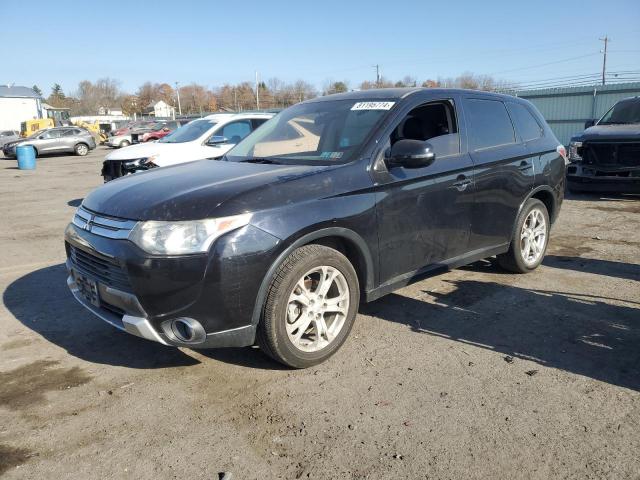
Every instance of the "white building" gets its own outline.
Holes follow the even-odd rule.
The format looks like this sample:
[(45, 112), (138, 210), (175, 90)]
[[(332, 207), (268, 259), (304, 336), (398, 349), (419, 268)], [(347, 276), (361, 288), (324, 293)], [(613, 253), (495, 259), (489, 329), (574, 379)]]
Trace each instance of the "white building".
[(102, 106), (98, 108), (97, 114), (99, 115), (118, 116), (122, 116), (123, 114), (122, 108), (118, 107), (108, 107)]
[(175, 107), (169, 105), (161, 100), (151, 104), (144, 112), (156, 117), (163, 118), (175, 118)]
[(0, 85), (0, 130), (13, 130), (20, 131), (21, 122), (42, 117), (42, 108), (41, 97), (34, 91), (30, 88), (22, 86)]

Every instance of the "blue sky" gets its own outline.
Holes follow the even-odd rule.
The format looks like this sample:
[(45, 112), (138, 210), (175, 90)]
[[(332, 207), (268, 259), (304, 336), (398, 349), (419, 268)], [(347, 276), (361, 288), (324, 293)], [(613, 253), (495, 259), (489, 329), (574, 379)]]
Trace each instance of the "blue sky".
[(328, 79), (349, 80), (352, 86), (375, 78), (374, 64), (379, 64), (383, 75), (394, 80), (410, 74), (420, 80), (457, 75), (465, 71), (521, 82), (600, 72), (602, 60), (598, 38), (607, 34), (612, 38), (608, 63), (609, 71), (640, 70), (640, 0), (583, 1), (545, 0), (518, 2), (503, 0), (491, 2), (419, 1), (391, 2), (359, 1), (188, 1), (123, 2), (114, 0), (104, 3), (65, 1), (30, 1), (27, 8), (23, 2), (5, 2), (1, 9), (0, 42), (4, 47), (0, 83), (37, 84), (47, 95), (53, 82), (61, 83), (65, 92), (73, 92), (82, 79), (94, 80), (106, 76), (119, 79), (124, 90), (133, 91), (144, 81), (198, 83), (213, 87), (229, 82), (252, 81), (256, 69), (263, 80), (276, 76), (288, 82), (302, 77), (319, 87)]

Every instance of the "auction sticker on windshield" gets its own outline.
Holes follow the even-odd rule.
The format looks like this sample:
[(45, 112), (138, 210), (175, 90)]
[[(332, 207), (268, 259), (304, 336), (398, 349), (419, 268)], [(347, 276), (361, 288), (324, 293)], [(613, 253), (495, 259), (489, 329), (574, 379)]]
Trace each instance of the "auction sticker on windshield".
[(396, 102), (357, 102), (352, 106), (351, 110), (390, 110)]

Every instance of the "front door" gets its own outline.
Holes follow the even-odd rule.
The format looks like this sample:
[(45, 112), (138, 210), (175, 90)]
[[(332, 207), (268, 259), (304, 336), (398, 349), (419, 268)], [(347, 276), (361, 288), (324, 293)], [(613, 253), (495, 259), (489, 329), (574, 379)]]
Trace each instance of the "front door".
[[(377, 211), (379, 238), (380, 286), (408, 278), (425, 267), (435, 267), (467, 252), (474, 193), (473, 164), (459, 130), (457, 110), (453, 97), (417, 105), (393, 127), (389, 137), (384, 139), (389, 147), (397, 140), (408, 139), (428, 141), (433, 146), (436, 158), (430, 166), (414, 169), (400, 167), (388, 168), (378, 194)], [(381, 168), (377, 161), (375, 169)]]

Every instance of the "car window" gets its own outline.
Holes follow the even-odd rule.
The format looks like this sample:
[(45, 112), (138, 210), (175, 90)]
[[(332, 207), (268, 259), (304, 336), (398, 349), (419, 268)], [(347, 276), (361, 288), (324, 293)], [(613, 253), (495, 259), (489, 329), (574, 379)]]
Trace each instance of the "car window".
[(175, 130), (158, 141), (161, 143), (183, 143), (195, 140), (204, 134), (217, 124), (213, 120), (202, 119), (193, 121)]
[(602, 118), (598, 123), (599, 125), (610, 124), (629, 124), (640, 123), (640, 101), (636, 98), (629, 99), (620, 101), (613, 106)]
[(441, 157), (458, 154), (460, 150), (460, 141), (454, 104), (451, 98), (423, 104), (410, 111), (396, 126), (390, 136), (390, 146), (399, 140), (406, 139), (428, 141), (432, 146), (436, 157)]
[(58, 138), (62, 135), (62, 131), (60, 130), (48, 130), (41, 134), (42, 139), (51, 139)]
[(267, 121), (227, 154), (225, 158), (230, 161), (251, 161), (255, 159), (268, 159), (275, 162), (291, 164), (315, 163), (320, 164), (346, 163), (356, 158), (366, 140), (396, 103), (383, 98), (374, 102), (359, 102), (352, 99), (346, 100), (325, 100), (298, 104), (290, 107)]
[(267, 119), (263, 118), (259, 119), (252, 119), (253, 129), (255, 129), (257, 128), (267, 121)]
[(508, 101), (507, 105), (509, 112), (523, 141), (530, 141), (542, 137), (542, 128), (535, 118), (526, 106)]
[(238, 143), (252, 131), (250, 120), (242, 120), (238, 121), (232, 122), (224, 126), (215, 133), (215, 135), (224, 137), (228, 139), (229, 143), (234, 144)]
[(471, 150), (477, 150), (515, 143), (515, 136), (514, 129), (504, 103), (496, 100), (478, 99), (465, 99), (465, 106), (466, 116), (469, 122), (468, 136)]

